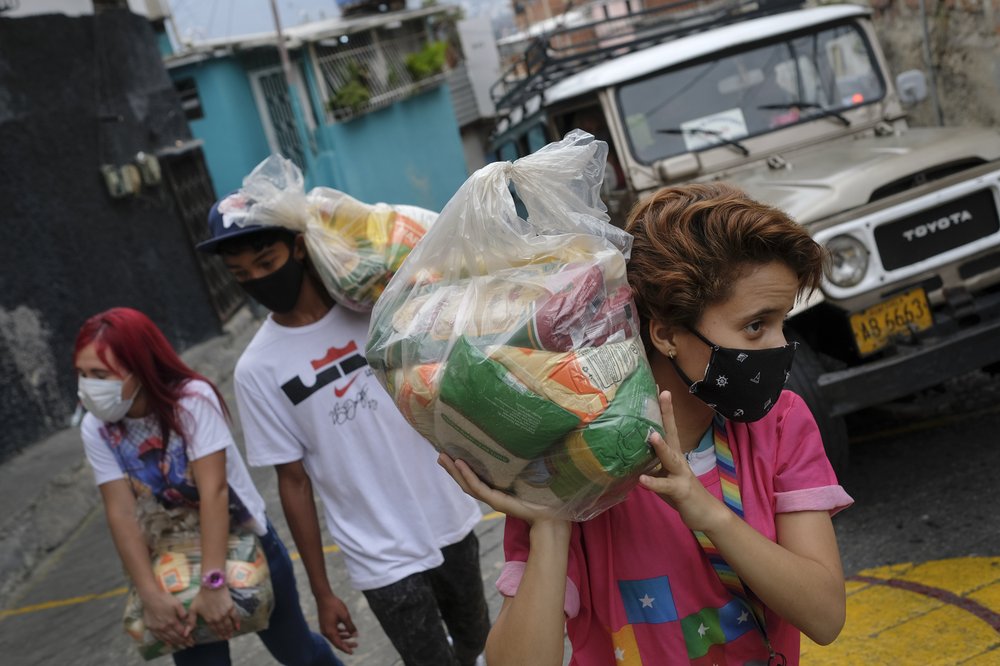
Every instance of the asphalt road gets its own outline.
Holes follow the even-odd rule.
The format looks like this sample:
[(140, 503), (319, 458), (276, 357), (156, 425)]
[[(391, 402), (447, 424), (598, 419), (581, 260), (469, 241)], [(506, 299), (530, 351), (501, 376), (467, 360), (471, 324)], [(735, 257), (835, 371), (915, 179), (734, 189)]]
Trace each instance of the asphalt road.
[[(852, 439), (850, 469), (843, 482), (857, 504), (835, 518), (848, 582), (849, 603), (847, 628), (831, 648), (805, 644), (802, 664), (1000, 664), (1000, 519), (997, 515), (1000, 473), (1000, 379), (976, 372), (915, 398), (851, 416), (848, 424)], [(69, 541), (38, 568), (11, 608), (0, 609), (0, 663), (19, 666), (61, 664), (79, 666), (141, 663), (120, 627), (124, 580), (100, 510), (86, 520)], [(349, 665), (390, 665), (400, 663), (359, 594), (349, 590), (339, 554), (332, 543), (326, 560), (335, 586), (346, 597), (362, 633), (359, 653), (343, 659)], [(501, 562), (502, 518), (486, 515), (477, 530), (481, 538), (483, 574), (494, 617), (501, 601), (492, 586)], [(234, 663), (253, 665), (273, 663), (256, 638), (244, 637), (233, 641)], [(254, 470), (255, 479), (268, 500), (275, 526), (287, 537), (276, 498), (272, 471)], [(307, 615), (316, 618), (300, 564), (296, 566)]]
[(1000, 665), (1000, 518), (996, 509), (1000, 493), (1000, 378), (977, 371), (914, 398), (853, 415), (848, 423), (852, 439), (850, 468), (843, 483), (857, 503), (834, 519), (848, 582), (848, 619), (840, 638), (831, 647), (819, 648), (804, 641), (802, 663), (811, 666), (850, 664), (935, 664)]

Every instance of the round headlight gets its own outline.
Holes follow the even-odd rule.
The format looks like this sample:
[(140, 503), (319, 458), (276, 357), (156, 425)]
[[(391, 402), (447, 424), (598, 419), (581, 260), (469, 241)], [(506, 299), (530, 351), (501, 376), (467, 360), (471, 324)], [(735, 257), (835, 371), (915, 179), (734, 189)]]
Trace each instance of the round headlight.
[(868, 267), (869, 259), (869, 252), (863, 243), (853, 236), (847, 235), (840, 235), (829, 240), (825, 245), (830, 256), (825, 268), (826, 277), (835, 285), (843, 288), (855, 286), (864, 278)]

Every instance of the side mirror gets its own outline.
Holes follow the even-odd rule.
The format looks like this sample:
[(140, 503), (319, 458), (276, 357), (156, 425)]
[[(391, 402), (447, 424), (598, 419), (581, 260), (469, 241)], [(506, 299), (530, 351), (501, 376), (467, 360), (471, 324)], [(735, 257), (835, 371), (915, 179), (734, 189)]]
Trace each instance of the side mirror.
[(698, 174), (701, 170), (701, 164), (699, 159), (695, 153), (685, 153), (656, 162), (655, 167), (657, 175), (662, 183), (667, 183), (694, 176)]
[(927, 86), (927, 81), (924, 72), (915, 69), (905, 71), (899, 74), (896, 78), (896, 87), (903, 105), (908, 106), (912, 106), (926, 99), (928, 95)]

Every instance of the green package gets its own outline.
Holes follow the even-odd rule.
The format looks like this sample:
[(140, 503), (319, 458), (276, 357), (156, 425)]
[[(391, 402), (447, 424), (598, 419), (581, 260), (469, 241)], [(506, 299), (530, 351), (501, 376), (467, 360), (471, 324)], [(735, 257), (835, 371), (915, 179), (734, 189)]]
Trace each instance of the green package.
[(532, 459), (541, 455), (580, 423), (579, 418), (551, 401), (531, 391), (503, 365), (489, 358), (463, 336), (457, 339), (447, 360), (440, 386), (440, 400), (462, 414), (495, 441), (519, 458)]

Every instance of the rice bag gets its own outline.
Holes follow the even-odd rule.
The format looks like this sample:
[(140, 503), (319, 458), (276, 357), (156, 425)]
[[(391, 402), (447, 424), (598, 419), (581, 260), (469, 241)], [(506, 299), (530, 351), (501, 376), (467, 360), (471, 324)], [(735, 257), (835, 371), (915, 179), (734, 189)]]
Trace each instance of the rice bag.
[(302, 173), (294, 163), (278, 155), (271, 155), (259, 164), (244, 180), (240, 191), (251, 202), (246, 216), (236, 223), (279, 226), (303, 233), (309, 256), (325, 288), (336, 301), (352, 310), (367, 311), (371, 309), (391, 277), (437, 217), (433, 211), (414, 206), (364, 203), (339, 190), (319, 186), (305, 193)]
[[(407, 419), (435, 448), (467, 463), (488, 485), (549, 508), (554, 515), (582, 521), (621, 501), (656, 461), (647, 441), (653, 430), (662, 432), (655, 385), (640, 339), (636, 312), (624, 271), (632, 236), (610, 224), (599, 196), (607, 145), (578, 130), (515, 163), (491, 163), (471, 176), (396, 272), (373, 310), (366, 353), (367, 361)], [(517, 215), (510, 184), (528, 212), (527, 220)]]

